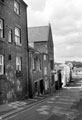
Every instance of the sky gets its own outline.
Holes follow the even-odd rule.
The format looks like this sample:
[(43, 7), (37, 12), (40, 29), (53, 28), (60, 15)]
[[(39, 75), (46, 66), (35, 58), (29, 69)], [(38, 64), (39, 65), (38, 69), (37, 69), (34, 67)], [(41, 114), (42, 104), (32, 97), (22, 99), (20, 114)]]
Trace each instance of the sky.
[(23, 0), (27, 3), (28, 7), (27, 10), (28, 22), (28, 26), (41, 26), (48, 25), (50, 22), (51, 26), (53, 35), (54, 49), (54, 57), (56, 62), (63, 62), (69, 60), (73, 60), (82, 61), (82, 0)]

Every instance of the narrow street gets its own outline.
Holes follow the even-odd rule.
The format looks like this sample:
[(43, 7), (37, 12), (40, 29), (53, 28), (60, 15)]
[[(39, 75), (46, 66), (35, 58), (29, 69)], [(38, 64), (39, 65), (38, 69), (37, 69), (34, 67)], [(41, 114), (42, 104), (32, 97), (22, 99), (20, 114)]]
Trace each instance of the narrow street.
[(82, 108), (81, 103), (82, 105), (81, 100), (82, 96), (81, 85), (81, 81), (82, 79), (80, 78), (75, 78), (73, 83), (72, 81), (69, 86), (60, 90), (59, 93), (55, 94), (54, 95), (43, 102), (34, 106), (31, 107), (26, 110), (25, 110), (20, 113), (14, 114), (16, 115), (11, 116), (5, 120), (82, 120)]
[(82, 51), (82, 10), (82, 0), (24, 0), (0, 0), (0, 120), (82, 120)]

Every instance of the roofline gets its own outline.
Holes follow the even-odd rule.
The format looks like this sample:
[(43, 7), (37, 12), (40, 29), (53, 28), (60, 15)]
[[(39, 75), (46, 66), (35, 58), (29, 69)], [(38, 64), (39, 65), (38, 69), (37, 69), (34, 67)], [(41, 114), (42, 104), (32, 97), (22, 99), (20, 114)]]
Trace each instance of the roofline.
[(34, 43), (43, 42), (49, 41), (47, 40), (44, 41), (34, 41)]
[[(49, 31), (50, 25), (47, 25), (43, 26), (32, 26), (28, 27), (28, 29), (31, 28), (39, 28), (44, 27), (48, 27), (48, 34), (49, 36)], [(44, 40), (46, 41), (34, 41), (35, 43), (40, 42), (45, 42), (49, 40)], [(48, 37), (48, 36), (47, 35), (47, 37)]]
[(28, 46), (28, 49), (33, 51), (34, 52), (39, 52), (41, 55), (42, 53), (34, 48), (33, 48), (30, 46)]
[(33, 43), (44, 42), (49, 41), (47, 40), (43, 41), (37, 41), (29, 42), (28, 40), (28, 43)]
[(49, 27), (49, 25), (44, 25), (46, 26), (31, 26), (27, 28), (33, 28), (44, 27)]
[(29, 6), (27, 5), (25, 1), (24, 3), (24, 0), (21, 1), (26, 5), (27, 8)]
[(51, 27), (51, 24), (49, 22), (47, 25), (43, 25), (35, 26), (30, 26), (27, 28), (31, 28), (42, 27)]

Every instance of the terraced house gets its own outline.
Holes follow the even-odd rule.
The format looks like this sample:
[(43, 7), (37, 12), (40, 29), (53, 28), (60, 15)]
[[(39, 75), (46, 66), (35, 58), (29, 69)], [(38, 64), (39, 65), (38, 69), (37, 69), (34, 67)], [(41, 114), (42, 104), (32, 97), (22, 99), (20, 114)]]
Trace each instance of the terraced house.
[(53, 48), (54, 48), (53, 44), (53, 40), (51, 27), (50, 23), (48, 26), (44, 26), (30, 27), (28, 29), (28, 35), (29, 45), (38, 51), (39, 51), (42, 56), (42, 65), (41, 63), (42, 68), (38, 73), (35, 69), (35, 72), (33, 74), (34, 76), (32, 81), (34, 82), (34, 86), (38, 86), (38, 92), (41, 88), (42, 93), (47, 93), (51, 91), (54, 91), (55, 89), (55, 83), (53, 71), (54, 69), (54, 52)]
[(39, 95), (44, 93), (44, 85), (43, 81), (42, 66), (42, 56), (43, 54), (35, 49), (33, 47), (29, 46), (29, 96), (31, 97), (35, 96), (39, 96)]
[(26, 13), (27, 6), (23, 0), (0, 0), (0, 101), (1, 103), (5, 103), (9, 101), (12, 101), (22, 99), (24, 98), (26, 94), (28, 95), (27, 89), (28, 83), (28, 62), (27, 45), (28, 41), (27, 30), (27, 11)]

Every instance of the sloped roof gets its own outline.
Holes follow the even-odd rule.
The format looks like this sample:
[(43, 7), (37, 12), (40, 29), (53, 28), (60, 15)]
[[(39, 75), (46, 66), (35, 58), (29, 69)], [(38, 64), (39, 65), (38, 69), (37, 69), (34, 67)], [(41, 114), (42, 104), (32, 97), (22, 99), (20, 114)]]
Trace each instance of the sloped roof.
[(49, 27), (50, 26), (39, 26), (37, 27), (29, 27), (28, 30), (28, 41), (31, 42), (35, 42), (48, 41)]
[(27, 7), (28, 7), (27, 3), (23, 0), (22, 1), (26, 6)]
[(74, 68), (74, 71), (82, 71), (82, 68)]
[(64, 66), (58, 66), (54, 68), (57, 70), (55, 71), (62, 70), (64, 69)]

